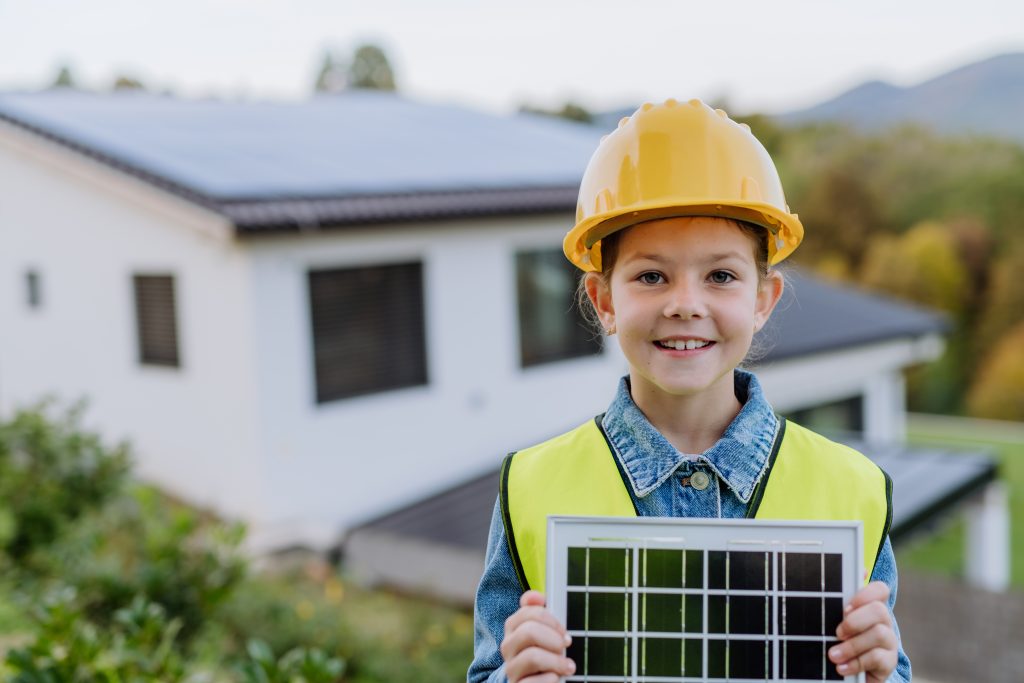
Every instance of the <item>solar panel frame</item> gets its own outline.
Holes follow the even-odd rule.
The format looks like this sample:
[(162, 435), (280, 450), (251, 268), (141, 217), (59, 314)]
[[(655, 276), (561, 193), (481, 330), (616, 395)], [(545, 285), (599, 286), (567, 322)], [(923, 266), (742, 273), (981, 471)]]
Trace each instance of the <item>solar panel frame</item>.
[[(548, 518), (546, 577), (548, 608), (568, 629), (574, 641), (566, 653), (585, 662), (567, 682), (669, 683), (783, 681), (790, 683), (830, 680), (864, 683), (864, 674), (840, 677), (824, 654), (835, 641), (834, 631), (845, 604), (863, 583), (863, 531), (861, 522), (664, 518), (650, 517), (628, 518), (552, 516)], [(699, 552), (699, 586), (693, 586), (695, 554)], [(666, 567), (679, 572), (679, 586), (674, 587)], [(668, 674), (678, 655), (678, 675)], [(672, 599), (676, 594), (681, 597), (678, 613)], [(686, 601), (698, 599), (700, 609)], [(617, 627), (621, 608), (622, 629)]]

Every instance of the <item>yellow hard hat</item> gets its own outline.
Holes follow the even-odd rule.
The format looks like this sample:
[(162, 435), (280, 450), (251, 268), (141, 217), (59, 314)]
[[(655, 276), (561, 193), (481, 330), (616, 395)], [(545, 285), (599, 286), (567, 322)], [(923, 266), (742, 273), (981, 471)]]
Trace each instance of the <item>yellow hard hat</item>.
[(723, 110), (714, 110), (696, 98), (684, 104), (671, 99), (659, 105), (646, 103), (630, 116), (621, 120), (617, 129), (603, 138), (585, 170), (579, 193), (575, 225), (566, 235), (562, 249), (569, 260), (584, 271), (601, 271), (600, 240), (616, 231), (647, 219), (686, 216), (719, 216), (753, 223), (768, 229), (769, 264), (776, 264), (788, 256), (801, 242), (804, 230), (797, 215), (789, 211), (778, 174), (771, 157), (745, 124), (734, 123)]

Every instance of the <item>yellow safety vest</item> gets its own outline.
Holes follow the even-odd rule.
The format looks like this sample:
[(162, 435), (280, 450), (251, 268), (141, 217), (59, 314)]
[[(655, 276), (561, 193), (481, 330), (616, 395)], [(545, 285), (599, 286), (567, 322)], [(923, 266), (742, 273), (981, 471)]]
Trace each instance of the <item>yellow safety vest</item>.
[[(506, 457), (501, 470), (500, 504), (509, 551), (524, 589), (544, 590), (547, 519), (548, 515), (573, 515), (635, 517), (639, 514), (630, 497), (628, 481), (600, 424), (600, 416), (567, 433)], [(747, 518), (803, 520), (859, 520), (863, 522), (864, 568), (872, 569), (892, 523), (891, 481), (887, 474), (861, 453), (783, 419), (769, 458), (768, 468), (753, 494), (747, 512)]]

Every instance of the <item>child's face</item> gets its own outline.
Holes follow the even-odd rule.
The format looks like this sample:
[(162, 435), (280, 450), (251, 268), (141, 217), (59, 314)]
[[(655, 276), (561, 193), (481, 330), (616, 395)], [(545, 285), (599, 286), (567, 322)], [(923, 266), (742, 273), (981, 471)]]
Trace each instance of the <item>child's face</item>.
[[(610, 278), (606, 281), (596, 275), (589, 276), (588, 289), (606, 329), (614, 326), (622, 349), (630, 365), (634, 397), (659, 392), (676, 396), (693, 396), (712, 391), (707, 397), (733, 395), (732, 372), (748, 353), (754, 331), (762, 327), (782, 292), (782, 279), (775, 273), (762, 280), (756, 264), (754, 240), (732, 221), (713, 217), (684, 217), (645, 222), (629, 228), (619, 239), (617, 255)], [(686, 342), (696, 343), (696, 349), (676, 348)]]

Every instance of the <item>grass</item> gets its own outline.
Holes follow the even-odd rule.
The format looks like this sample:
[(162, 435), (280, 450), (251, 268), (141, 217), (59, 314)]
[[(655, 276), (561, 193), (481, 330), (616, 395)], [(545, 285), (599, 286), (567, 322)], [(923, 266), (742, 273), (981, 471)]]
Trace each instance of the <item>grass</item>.
[[(923, 415), (910, 417), (908, 421), (908, 438), (912, 444), (935, 445), (953, 449), (982, 449), (992, 452), (999, 462), (999, 476), (1007, 487), (1010, 511), (1011, 559), (1011, 586), (1018, 590), (1024, 590), (1024, 423), (1000, 423), (962, 418), (943, 418)], [(954, 577), (964, 577), (965, 520), (961, 513), (939, 525), (933, 533), (920, 536), (898, 546), (896, 550), (901, 568)]]

